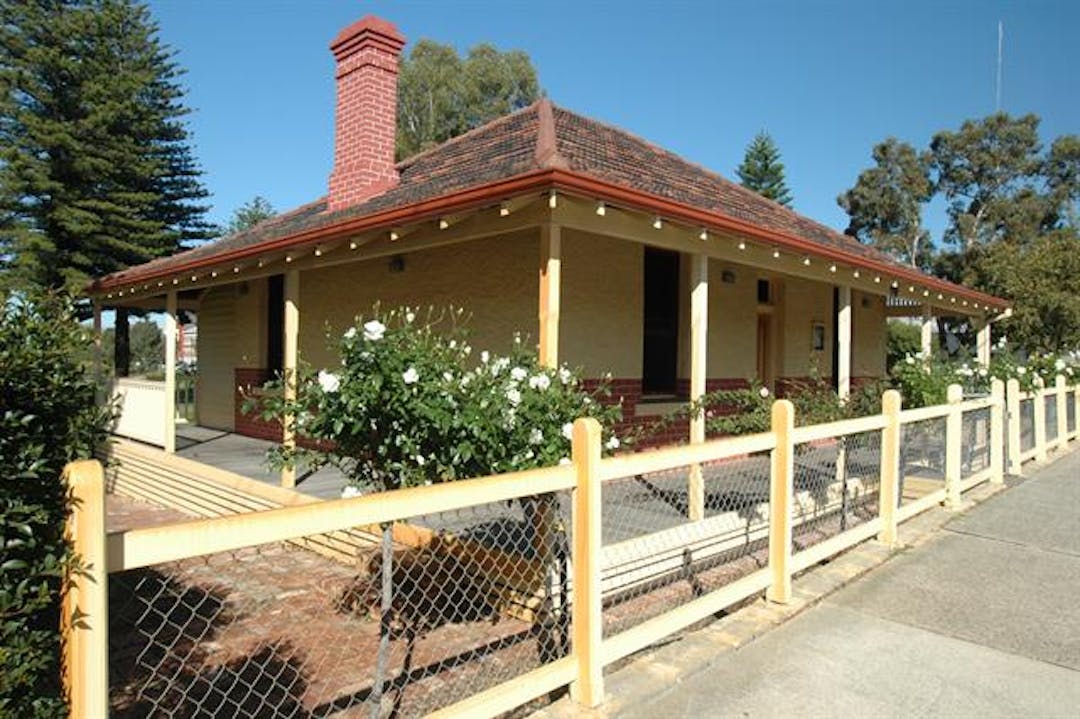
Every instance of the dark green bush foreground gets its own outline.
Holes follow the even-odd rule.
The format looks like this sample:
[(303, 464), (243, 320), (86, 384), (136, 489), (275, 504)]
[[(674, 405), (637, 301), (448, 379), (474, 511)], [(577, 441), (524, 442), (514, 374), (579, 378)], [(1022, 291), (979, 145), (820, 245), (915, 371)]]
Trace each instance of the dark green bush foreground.
[(91, 456), (94, 447), (105, 440), (109, 412), (95, 407), (95, 383), (86, 363), (90, 353), (90, 333), (76, 322), (69, 304), (58, 298), (22, 299), (0, 296), (0, 562), (0, 717), (43, 717), (66, 716), (67, 712), (59, 678), (59, 587), (64, 567), (72, 560), (62, 534), (69, 501), (59, 475), (68, 461)]

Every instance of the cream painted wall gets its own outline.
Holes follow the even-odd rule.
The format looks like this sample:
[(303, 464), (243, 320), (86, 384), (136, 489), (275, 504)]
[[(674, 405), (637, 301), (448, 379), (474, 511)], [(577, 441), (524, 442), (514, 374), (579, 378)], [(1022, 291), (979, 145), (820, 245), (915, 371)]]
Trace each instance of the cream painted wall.
[[(783, 349), (780, 375), (786, 377), (804, 377), (808, 375), (811, 367), (816, 365), (818, 373), (824, 377), (832, 376), (832, 346), (835, 340), (833, 330), (833, 289), (831, 285), (788, 276), (784, 281), (783, 306)], [(825, 349), (821, 351), (812, 351), (812, 326), (816, 321), (825, 325)]]
[(236, 352), (235, 336), (237, 289), (235, 285), (211, 289), (203, 296), (198, 309), (198, 356), (197, 414), (199, 425), (226, 430), (233, 430), (234, 394), (234, 371), (238, 358)]
[(302, 360), (316, 367), (331, 367), (337, 363), (336, 350), (328, 345), (327, 331), (336, 339), (358, 314), (368, 314), (377, 300), (387, 309), (404, 305), (441, 308), (450, 305), (462, 307), (473, 316), (469, 324), (471, 341), (476, 353), (482, 350), (504, 351), (512, 344), (514, 331), (525, 332), (535, 343), (538, 331), (538, 294), (539, 234), (535, 231), (485, 239), (416, 253), (403, 253), (404, 270), (392, 273), (389, 259), (379, 259), (302, 272), (300, 279), (300, 351)]
[(560, 359), (571, 366), (583, 368), (586, 377), (595, 377), (607, 372), (619, 378), (639, 378), (642, 366), (643, 278), (644, 247), (639, 244), (565, 229), (562, 234), (562, 298), (560, 326)]
[(858, 292), (853, 292), (853, 328), (852, 373), (853, 377), (879, 377), (885, 374), (887, 336), (885, 299), (881, 296)]

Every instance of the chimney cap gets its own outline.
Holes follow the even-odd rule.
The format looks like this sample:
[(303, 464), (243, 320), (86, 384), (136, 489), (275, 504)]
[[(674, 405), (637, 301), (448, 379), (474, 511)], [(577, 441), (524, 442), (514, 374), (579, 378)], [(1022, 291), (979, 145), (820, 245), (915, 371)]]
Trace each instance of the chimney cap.
[(330, 48), (336, 59), (340, 60), (370, 44), (397, 55), (405, 44), (405, 37), (393, 23), (373, 15), (368, 15), (341, 30), (331, 43)]

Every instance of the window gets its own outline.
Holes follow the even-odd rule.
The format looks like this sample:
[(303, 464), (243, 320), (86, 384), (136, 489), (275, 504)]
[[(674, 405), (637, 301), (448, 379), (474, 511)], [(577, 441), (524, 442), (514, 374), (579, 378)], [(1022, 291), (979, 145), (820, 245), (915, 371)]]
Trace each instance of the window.
[(757, 300), (759, 304), (772, 304), (772, 290), (770, 281), (767, 279), (759, 279), (757, 283)]

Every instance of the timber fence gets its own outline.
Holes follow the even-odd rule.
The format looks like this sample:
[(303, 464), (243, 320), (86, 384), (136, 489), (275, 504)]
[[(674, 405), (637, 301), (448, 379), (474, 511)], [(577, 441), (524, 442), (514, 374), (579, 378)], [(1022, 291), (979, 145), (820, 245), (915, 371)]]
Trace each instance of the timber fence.
[[(996, 381), (990, 396), (964, 399), (954, 385), (946, 405), (904, 410), (895, 390), (884, 394), (881, 415), (797, 428), (791, 403), (774, 402), (770, 432), (602, 458), (600, 426), (592, 419), (575, 422), (570, 465), (105, 534), (103, 473), (98, 462), (72, 463), (65, 472), (76, 502), (69, 531), (86, 568), (70, 577), (65, 598), (66, 675), (75, 717), (135, 716), (489, 716), (520, 710), (568, 686), (573, 699), (588, 708), (602, 703), (605, 667), (763, 592), (771, 602), (790, 602), (794, 575), (870, 537), (895, 545), (899, 523), (934, 505), (959, 506), (964, 492), (985, 481), (994, 482), (1076, 439), (1080, 389), (1059, 381), (1029, 394)], [(690, 496), (704, 496), (702, 517), (691, 521)]]

